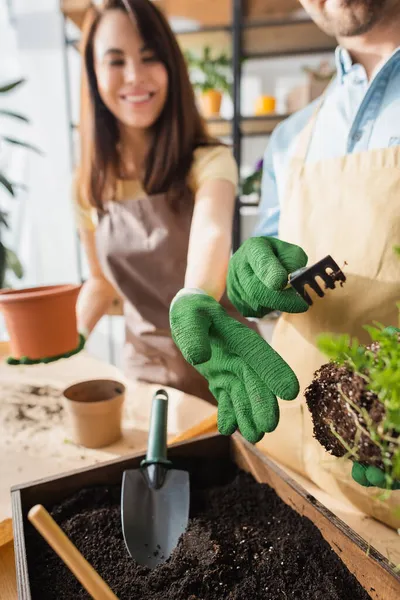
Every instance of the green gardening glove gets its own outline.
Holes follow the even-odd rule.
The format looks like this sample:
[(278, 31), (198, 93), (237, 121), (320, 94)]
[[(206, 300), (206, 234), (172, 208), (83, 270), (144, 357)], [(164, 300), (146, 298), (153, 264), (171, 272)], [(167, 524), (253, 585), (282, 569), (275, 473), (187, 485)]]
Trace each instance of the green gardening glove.
[(255, 237), (245, 241), (232, 257), (230, 261), (227, 282), (227, 291), (229, 299), (243, 316), (261, 318), (271, 312), (276, 310), (289, 313), (299, 313), (306, 312), (309, 307), (305, 300), (298, 295), (292, 287), (285, 288), (288, 283), (288, 275), (307, 265), (308, 257), (300, 247), (272, 237)]
[(230, 317), (216, 300), (198, 290), (193, 293), (182, 290), (171, 303), (170, 316), (171, 333), (174, 341), (186, 360), (196, 368), (198, 372), (208, 380), (210, 390), (218, 402), (218, 429), (222, 435), (232, 435), (238, 428), (244, 437), (253, 444), (260, 441), (265, 433), (274, 431), (279, 421), (279, 409), (277, 397), (287, 400), (295, 399), (299, 392), (299, 383), (294, 373), (284, 360), (254, 331)]
[[(384, 471), (374, 466), (370, 466), (355, 462), (352, 469), (352, 478), (360, 485), (364, 487), (376, 487), (386, 489), (388, 488), (386, 477)], [(393, 481), (390, 489), (395, 490), (400, 490), (400, 481)]]

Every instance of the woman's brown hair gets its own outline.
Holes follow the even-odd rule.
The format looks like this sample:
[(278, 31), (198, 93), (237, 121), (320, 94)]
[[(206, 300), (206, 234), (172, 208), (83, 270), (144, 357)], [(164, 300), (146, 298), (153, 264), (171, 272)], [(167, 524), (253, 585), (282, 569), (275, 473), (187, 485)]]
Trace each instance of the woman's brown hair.
[(207, 134), (205, 125), (197, 109), (194, 92), (189, 77), (184, 57), (168, 21), (160, 10), (150, 0), (107, 0), (101, 10), (92, 8), (84, 27), (83, 44), (83, 70), (80, 131), (81, 147), (81, 162), (78, 174), (78, 189), (82, 198), (100, 211), (104, 210), (106, 201), (115, 198), (116, 183), (120, 173), (120, 161), (118, 152), (119, 130), (117, 120), (104, 104), (99, 94), (94, 66), (93, 44), (97, 26), (106, 10), (118, 9), (127, 12), (133, 19), (145, 43), (165, 66), (168, 72), (169, 88), (167, 99), (161, 115), (153, 126), (153, 135), (146, 161), (142, 184), (147, 194), (167, 193), (171, 203), (176, 209), (179, 205), (179, 200), (188, 186), (187, 182), (192, 163), (194, 150), (199, 146), (219, 144)]

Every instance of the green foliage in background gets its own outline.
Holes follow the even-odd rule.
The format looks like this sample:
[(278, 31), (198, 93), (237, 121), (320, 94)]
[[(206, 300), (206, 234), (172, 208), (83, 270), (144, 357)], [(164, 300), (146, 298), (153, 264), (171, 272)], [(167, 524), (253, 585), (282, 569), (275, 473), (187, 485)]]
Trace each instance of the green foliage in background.
[[(7, 271), (12, 271), (17, 278), (21, 278), (23, 274), (22, 266), (17, 256), (14, 251), (6, 247), (2, 241), (2, 233), (4, 229), (9, 227), (8, 218), (8, 213), (0, 208), (0, 288), (6, 287), (6, 277)], [(8, 146), (19, 146), (35, 152), (41, 154), (40, 150), (34, 146), (22, 140), (7, 136), (0, 133), (0, 145), (2, 150)], [(15, 197), (17, 189), (24, 186), (10, 181), (0, 167), (0, 188), (5, 189), (9, 196)], [(4, 117), (25, 123), (29, 123), (29, 121), (25, 116), (8, 109), (0, 109), (0, 117)], [(22, 79), (0, 86), (0, 94), (2, 95), (10, 93), (23, 84), (25, 80)]]
[(253, 173), (246, 177), (241, 179), (240, 194), (245, 196), (250, 195), (254, 193), (260, 197), (261, 193), (261, 189), (263, 172), (263, 159), (260, 159), (255, 166)]
[(203, 93), (211, 90), (215, 90), (232, 95), (232, 62), (226, 53), (222, 53), (216, 56), (212, 55), (211, 47), (205, 46), (200, 57), (191, 51), (187, 50), (184, 53), (191, 77), (193, 88)]

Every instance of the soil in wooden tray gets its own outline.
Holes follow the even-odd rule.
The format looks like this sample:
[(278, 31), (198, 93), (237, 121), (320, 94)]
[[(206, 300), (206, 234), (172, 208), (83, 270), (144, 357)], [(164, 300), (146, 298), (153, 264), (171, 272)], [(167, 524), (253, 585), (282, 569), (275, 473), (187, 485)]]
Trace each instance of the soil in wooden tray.
[[(357, 600), (366, 600), (370, 597), (350, 573), (313, 524), (285, 504), (268, 485), (256, 483), (253, 478), (226, 461), (207, 460), (195, 464), (191, 461), (191, 517), (189, 526), (169, 560), (153, 570), (139, 566), (129, 557), (124, 544), (120, 519), (120, 486), (101, 487), (83, 490), (52, 509), (52, 515), (87, 559), (108, 583), (120, 600)], [(33, 600), (76, 600), (90, 598), (72, 575), (29, 523), (27, 523), (27, 549), (29, 570)]]

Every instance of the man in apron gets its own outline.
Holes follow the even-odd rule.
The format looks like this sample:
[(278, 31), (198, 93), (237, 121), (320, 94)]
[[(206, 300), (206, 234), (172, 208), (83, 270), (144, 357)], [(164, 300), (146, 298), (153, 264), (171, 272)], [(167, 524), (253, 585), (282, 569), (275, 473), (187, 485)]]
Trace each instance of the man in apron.
[[(323, 3), (318, 0), (302, 0), (303, 6), (321, 28), (337, 37), (340, 45), (336, 52), (337, 75), (322, 98), (281, 125), (272, 136), (264, 161), (263, 200), (261, 206), (262, 219), (257, 229), (255, 238), (247, 241), (232, 260), (228, 288), (230, 299), (237, 298), (237, 274), (248, 260), (249, 246), (259, 245), (258, 261), (266, 267), (268, 253), (260, 247), (260, 235), (272, 236), (301, 247), (306, 252), (310, 266), (330, 253), (341, 267), (346, 263), (347, 282), (343, 287), (327, 293), (323, 299), (315, 299), (311, 309), (301, 314), (282, 314), (273, 333), (272, 346), (292, 367), (300, 381), (300, 394), (294, 402), (280, 403), (281, 415), (277, 430), (263, 438), (259, 445), (262, 450), (336, 495), (343, 495), (364, 511), (398, 528), (400, 521), (393, 508), (400, 505), (400, 491), (392, 492), (390, 500), (385, 503), (376, 498), (377, 488), (361, 488), (350, 478), (351, 462), (333, 458), (313, 439), (311, 418), (304, 401), (303, 391), (311, 382), (315, 371), (328, 360), (315, 347), (316, 336), (321, 332), (348, 333), (365, 343), (371, 340), (362, 326), (376, 321), (398, 327), (399, 314), (396, 305), (400, 298), (400, 262), (393, 250), (400, 240), (400, 0), (359, 0)], [(252, 316), (243, 296), (240, 302), (234, 302), (244, 315)], [(258, 317), (267, 314), (259, 306)]]
[[(269, 143), (264, 162), (262, 218), (254, 238), (247, 240), (232, 258), (228, 278), (228, 296), (243, 316), (261, 317), (274, 310), (283, 311), (274, 331), (271, 347), (291, 366), (299, 381), (299, 394), (293, 394), (293, 384), (285, 396), (280, 394), (271, 371), (260, 376), (277, 396), (293, 402), (279, 402), (279, 411), (274, 411), (273, 427), (260, 427), (259, 448), (275, 459), (307, 477), (334, 496), (345, 498), (365, 512), (394, 527), (400, 527), (400, 518), (395, 509), (400, 505), (400, 491), (393, 491), (388, 501), (377, 498), (377, 488), (360, 486), (351, 476), (352, 462), (333, 458), (313, 439), (312, 423), (302, 392), (312, 381), (314, 372), (328, 359), (316, 349), (316, 338), (320, 332), (348, 333), (365, 343), (370, 340), (362, 325), (378, 321), (388, 326), (398, 326), (397, 302), (400, 298), (400, 262), (392, 248), (400, 243), (400, 0), (302, 0), (302, 4), (319, 26), (337, 37), (340, 44), (336, 53), (337, 76), (322, 99), (293, 116), (277, 128)], [(342, 266), (346, 263), (346, 284), (316, 300), (310, 310), (286, 296), (287, 275), (307, 261), (311, 265), (329, 254)], [(219, 428), (222, 433), (230, 433), (238, 423), (229, 423), (229, 403), (224, 392), (219, 403)], [(197, 366), (209, 380), (211, 390), (218, 397), (218, 370)], [(171, 319), (173, 336), (186, 358), (197, 364), (180, 340), (176, 323)], [(265, 391), (254, 388), (253, 400), (264, 397), (263, 406), (275, 406)], [(203, 301), (202, 308), (191, 311), (191, 322), (201, 323), (198, 315), (211, 314)], [(248, 406), (238, 398), (233, 404), (234, 412), (247, 414)], [(276, 371), (278, 379), (289, 381), (291, 377), (280, 362)], [(236, 363), (236, 377), (246, 385), (247, 371)], [(253, 364), (261, 371), (261, 355), (254, 351)], [(222, 367), (220, 378), (235, 368)], [(211, 339), (217, 328), (208, 325)], [(193, 354), (196, 339), (194, 335), (190, 347)], [(201, 303), (199, 290), (193, 301)], [(257, 437), (257, 423), (253, 437)]]

